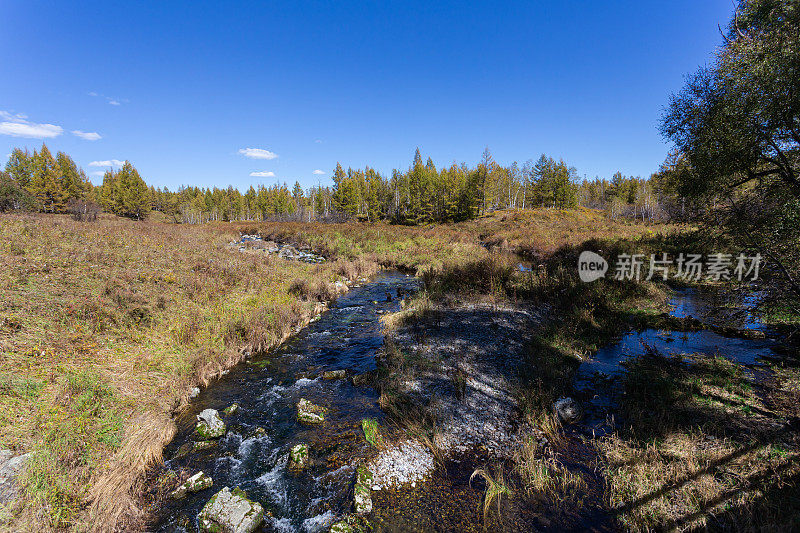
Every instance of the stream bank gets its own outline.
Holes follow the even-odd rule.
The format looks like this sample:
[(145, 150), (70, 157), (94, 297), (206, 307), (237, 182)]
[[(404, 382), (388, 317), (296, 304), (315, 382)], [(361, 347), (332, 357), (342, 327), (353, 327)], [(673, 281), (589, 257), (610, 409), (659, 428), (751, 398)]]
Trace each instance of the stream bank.
[[(385, 312), (399, 311), (403, 295), (416, 290), (416, 278), (386, 270), (364, 285), (353, 285), (347, 293), (339, 297), (322, 316), (269, 353), (255, 354), (246, 363), (238, 365), (200, 393), (177, 419), (178, 434), (165, 451), (165, 467), (152, 482), (154, 497), (160, 484), (171, 490), (190, 475), (202, 471), (213, 479), (213, 486), (177, 500), (166, 497), (156, 501), (154, 531), (198, 531), (197, 515), (209, 499), (224, 486), (239, 487), (264, 508), (266, 531), (317, 531), (329, 527), (333, 521), (349, 512), (352, 502), (349, 492), (357, 461), (369, 448), (361, 429), (362, 419), (383, 419), (374, 387), (353, 385), (353, 378), (375, 370), (375, 356), (384, 340), (380, 317)], [(220, 413), (226, 427), (225, 435), (184, 454), (180, 447), (198, 441), (194, 434), (197, 415), (206, 409), (213, 409)], [(297, 405), (302, 398), (327, 409), (324, 423), (318, 426), (305, 426), (297, 422)], [(291, 472), (287, 465), (290, 450), (300, 442), (308, 445), (311, 465), (301, 472)], [(234, 404), (239, 407), (226, 416), (222, 411)], [(341, 371), (325, 377), (325, 371)]]
[[(322, 531), (353, 512), (356, 469), (364, 465), (370, 470), (368, 519), (375, 531), (482, 531), (485, 527), (507, 531), (562, 530), (614, 531), (622, 524), (635, 530), (655, 502), (670, 511), (663, 515), (678, 523), (703, 524), (662, 502), (673, 490), (679, 499), (691, 496), (694, 484), (680, 479), (692, 475), (698, 460), (738, 453), (724, 424), (749, 418), (736, 431), (757, 430), (764, 440), (790, 425), (773, 424), (774, 408), (754, 404), (762, 391), (739, 382), (772, 379), (771, 369), (758, 370), (762, 355), (770, 356), (774, 340), (731, 338), (711, 329), (671, 332), (658, 329), (630, 332), (582, 362), (574, 361), (575, 388), (570, 393), (584, 413), (582, 420), (560, 426), (550, 418), (532, 418), (525, 388), (543, 353), (530, 353), (531, 340), (549, 315), (546, 308), (492, 301), (431, 303), (398, 315), (403, 297), (416, 289), (417, 279), (395, 272), (382, 272), (372, 281), (339, 298), (327, 313), (269, 354), (259, 354), (201, 393), (178, 421), (180, 434), (168, 448), (163, 480), (172, 487), (201, 470), (213, 479), (213, 486), (189, 493), (181, 500), (164, 499), (158, 511), (157, 531), (197, 531), (200, 511), (222, 487), (240, 488), (264, 510), (263, 531)], [(686, 458), (684, 468), (663, 478), (664, 497), (637, 476), (648, 472), (630, 472), (629, 459), (663, 469), (664, 465), (647, 458), (625, 428), (635, 424), (647, 450), (647, 436), (632, 400), (661, 402), (640, 412), (681, 433), (688, 427), (663, 413), (680, 412), (701, 434), (682, 437), (681, 444), (708, 454)], [(726, 413), (685, 408), (683, 382), (691, 382), (689, 393), (702, 396), (719, 381), (726, 400), (745, 401)], [(197, 448), (193, 434), (197, 415), (206, 408), (219, 411), (226, 427), (225, 435)], [(703, 299), (690, 291), (676, 293), (670, 320), (696, 314)], [(298, 422), (298, 405), (305, 401), (321, 408), (322, 424), (306, 425)], [(663, 398), (647, 388), (660, 381), (679, 394)], [(742, 372), (717, 359), (726, 352), (747, 370)], [(500, 507), (494, 499), (485, 515), (486, 492), (500, 489)], [(782, 457), (794, 457), (792, 439), (780, 442)], [(749, 443), (754, 459), (764, 461), (764, 455)], [(705, 501), (719, 496), (719, 487), (704, 494)], [(686, 510), (715, 512), (717, 506)], [(645, 503), (626, 497), (633, 490)], [(235, 403), (235, 412), (223, 413)]]

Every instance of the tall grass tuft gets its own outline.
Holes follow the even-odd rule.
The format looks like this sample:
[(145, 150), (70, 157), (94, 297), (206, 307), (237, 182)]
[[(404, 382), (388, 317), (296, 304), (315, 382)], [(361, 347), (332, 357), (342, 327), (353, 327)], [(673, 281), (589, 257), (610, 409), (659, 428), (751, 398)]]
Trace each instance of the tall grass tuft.
[(379, 430), (378, 422), (374, 419), (364, 419), (362, 422), (362, 428), (366, 439), (372, 446), (379, 447), (383, 446), (384, 442)]
[(486, 523), (492, 504), (496, 502), (498, 517), (502, 521), (501, 510), (501, 501), (503, 496), (509, 497), (512, 495), (512, 491), (506, 483), (504, 476), (502, 467), (498, 467), (494, 476), (489, 469), (480, 468), (475, 470), (470, 477), (470, 485), (475, 477), (481, 477), (486, 484), (486, 488), (482, 505), (484, 524)]

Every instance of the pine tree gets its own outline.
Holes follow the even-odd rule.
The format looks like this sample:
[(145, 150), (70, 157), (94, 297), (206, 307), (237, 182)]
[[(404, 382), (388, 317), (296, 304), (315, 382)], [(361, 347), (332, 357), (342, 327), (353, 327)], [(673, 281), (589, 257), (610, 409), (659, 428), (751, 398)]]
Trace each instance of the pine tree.
[(333, 176), (334, 185), (333, 200), (333, 204), (337, 212), (352, 216), (357, 215), (359, 204), (359, 196), (357, 187), (352, 175), (352, 169), (349, 169), (347, 175), (344, 171), (340, 163), (337, 163)]
[(146, 184), (131, 163), (126, 161), (117, 173), (110, 169), (105, 173), (101, 193), (101, 203), (105, 209), (117, 215), (141, 220), (147, 216), (151, 207), (150, 192)]

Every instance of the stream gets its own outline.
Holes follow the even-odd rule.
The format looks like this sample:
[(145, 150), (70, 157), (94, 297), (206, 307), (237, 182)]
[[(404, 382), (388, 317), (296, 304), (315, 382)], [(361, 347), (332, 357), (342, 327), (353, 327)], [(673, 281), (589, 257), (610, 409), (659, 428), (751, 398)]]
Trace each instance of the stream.
[[(327, 370), (346, 370), (349, 377), (375, 369), (375, 355), (384, 343), (380, 320), (382, 313), (399, 311), (402, 296), (417, 289), (417, 279), (390, 270), (380, 273), (367, 284), (352, 287), (350, 291), (336, 300), (331, 309), (273, 351), (255, 356), (245, 364), (241, 364), (203, 391), (177, 420), (178, 434), (165, 451), (165, 457), (173, 457), (181, 444), (191, 441), (197, 414), (207, 407), (221, 411), (235, 402), (240, 410), (224, 418), (229, 430), (215, 447), (166, 461), (166, 468), (174, 470), (187, 469), (192, 474), (200, 470), (213, 478), (213, 487), (166, 504), (159, 515), (155, 530), (162, 532), (197, 532), (197, 515), (209, 498), (223, 487), (239, 487), (265, 508), (265, 531), (326, 531), (336, 517), (348, 512), (351, 502), (347, 492), (355, 469), (351, 459), (367, 444), (361, 432), (361, 419), (382, 417), (374, 387), (355, 387), (349, 379), (326, 380), (319, 376)], [(306, 428), (296, 421), (296, 404), (302, 397), (330, 409), (323, 426)], [(301, 442), (309, 443), (312, 460), (311, 467), (299, 475), (287, 472), (286, 465), (290, 447)]]
[[(376, 369), (375, 357), (385, 342), (379, 317), (384, 313), (399, 311), (402, 296), (417, 289), (417, 279), (397, 272), (385, 270), (363, 286), (356, 285), (332, 305), (331, 309), (272, 352), (256, 355), (205, 389), (177, 419), (178, 434), (165, 451), (166, 469), (193, 474), (201, 470), (213, 478), (213, 486), (177, 501), (169, 499), (159, 511), (154, 529), (160, 532), (198, 532), (197, 515), (209, 498), (223, 487), (239, 487), (265, 508), (264, 531), (299, 532), (327, 531), (331, 524), (352, 508), (351, 488), (357, 459), (368, 449), (360, 424), (364, 418), (383, 419), (375, 388), (354, 386), (350, 377)], [(759, 367), (759, 357), (772, 354), (773, 340), (730, 338), (708, 330), (682, 332), (649, 329), (626, 333), (616, 342), (597, 351), (580, 365), (575, 381), (577, 396), (586, 407), (588, 416), (574, 429), (596, 436), (615, 430), (607, 421), (616, 408), (599, 383), (614, 382), (626, 359), (644, 353), (646, 344), (663, 353), (722, 354), (748, 367)], [(438, 488), (420, 501), (410, 492), (405, 502), (401, 491), (396, 494), (399, 514), (381, 522), (380, 530), (408, 531), (424, 516), (426, 524), (452, 521), (444, 516), (463, 506), (462, 514), (473, 514), (478, 495), (466, 484), (473, 462), (449, 461), (445, 472), (436, 472), (431, 484)], [(713, 313), (724, 307), (711, 296), (692, 289), (677, 290), (671, 302), (673, 316), (698, 318), (706, 322), (731, 324), (741, 328), (761, 328), (760, 324), (747, 310), (753, 302), (745, 299), (738, 308), (721, 318)], [(221, 411), (235, 403), (240, 407), (236, 413), (224, 417), (228, 432), (212, 447), (175, 458), (180, 445), (191, 442), (197, 414), (207, 407)], [(296, 404), (302, 397), (330, 409), (323, 426), (302, 427), (296, 420)], [(288, 472), (286, 464), (291, 447), (301, 442), (309, 445), (312, 466), (300, 473)], [(593, 524), (598, 530), (613, 529), (602, 516), (585, 511), (577, 529)], [(522, 522), (512, 529), (527, 531), (532, 523), (544, 525), (533, 517), (521, 518), (531, 511), (517, 507), (511, 513)], [(321, 373), (331, 370), (347, 370), (347, 379), (322, 379)], [(377, 506), (387, 505), (381, 492)]]
[[(587, 417), (582, 424), (583, 430), (595, 436), (601, 436), (614, 431), (615, 427), (609, 420), (616, 410), (617, 395), (612, 389), (618, 382), (617, 378), (624, 369), (624, 361), (644, 354), (651, 349), (664, 355), (687, 354), (700, 354), (710, 356), (722, 356), (743, 366), (747, 372), (764, 371), (763, 358), (774, 358), (779, 356), (773, 349), (778, 343), (767, 336), (763, 339), (731, 337), (706, 329), (691, 331), (675, 331), (662, 329), (648, 328), (640, 331), (631, 331), (621, 336), (618, 341), (601, 348), (580, 364), (575, 380), (575, 387), (587, 409)], [(693, 318), (701, 320), (704, 324), (732, 327), (743, 330), (758, 330), (764, 332), (769, 331), (752, 312), (759, 294), (733, 295), (724, 291), (701, 291), (691, 288), (676, 290), (669, 303), (671, 310), (670, 315), (680, 318)]]

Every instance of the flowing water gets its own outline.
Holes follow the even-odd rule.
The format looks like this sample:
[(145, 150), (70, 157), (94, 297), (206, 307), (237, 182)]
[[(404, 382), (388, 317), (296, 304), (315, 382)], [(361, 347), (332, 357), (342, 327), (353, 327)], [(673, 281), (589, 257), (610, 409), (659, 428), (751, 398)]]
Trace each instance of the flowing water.
[[(224, 418), (229, 430), (214, 448), (167, 461), (166, 467), (175, 470), (185, 468), (192, 474), (200, 470), (213, 478), (213, 487), (167, 505), (162, 510), (156, 530), (161, 532), (196, 531), (198, 512), (211, 496), (225, 486), (242, 488), (269, 513), (265, 526), (265, 531), (325, 531), (334, 519), (350, 509), (348, 491), (354, 468), (351, 460), (366, 444), (359, 424), (363, 418), (382, 419), (375, 390), (370, 387), (355, 387), (349, 379), (326, 380), (319, 377), (323, 371), (344, 369), (351, 376), (375, 369), (375, 356), (383, 343), (379, 314), (399, 310), (401, 296), (416, 289), (417, 279), (395, 272), (383, 272), (367, 284), (352, 289), (338, 299), (328, 312), (272, 352), (256, 356), (246, 364), (239, 365), (200, 394), (178, 420), (179, 433), (164, 454), (171, 458), (181, 444), (191, 441), (197, 413), (209, 407), (221, 411), (235, 402), (241, 407), (237, 413)], [(302, 397), (330, 409), (323, 426), (310, 428), (296, 423), (296, 404)], [(317, 459), (307, 471), (297, 475), (286, 471), (289, 448), (300, 442), (310, 443), (311, 457)]]
[[(364, 456), (367, 446), (359, 423), (365, 418), (383, 418), (373, 387), (355, 387), (349, 379), (322, 380), (322, 371), (345, 369), (350, 377), (375, 369), (375, 356), (383, 345), (380, 315), (399, 310), (401, 296), (416, 289), (416, 279), (396, 272), (383, 272), (370, 282), (341, 296), (328, 312), (272, 352), (255, 356), (207, 388), (178, 419), (179, 433), (164, 455), (172, 458), (180, 445), (191, 441), (197, 413), (208, 407), (221, 411), (236, 402), (240, 411), (224, 418), (229, 430), (214, 448), (167, 461), (166, 468), (192, 474), (201, 470), (213, 478), (214, 486), (179, 501), (169, 501), (161, 511), (155, 529), (161, 532), (196, 532), (198, 512), (211, 496), (225, 486), (242, 488), (268, 511), (264, 531), (323, 531), (350, 509), (353, 495), (349, 494), (356, 458)], [(613, 377), (623, 370), (622, 361), (645, 352), (645, 344), (663, 353), (720, 354), (746, 365), (758, 365), (759, 356), (772, 355), (773, 341), (725, 337), (709, 330), (682, 332), (648, 329), (624, 334), (618, 342), (601, 349), (581, 365), (576, 378), (577, 395), (594, 414), (581, 424), (584, 432), (603, 427), (608, 414), (615, 412), (609, 395), (599, 394), (598, 376)], [(474, 522), (474, 510), (481, 497), (467, 483), (474, 461), (449, 462), (445, 474), (437, 471), (430, 483), (438, 488), (422, 496), (408, 488), (391, 494), (374, 493), (378, 509), (395, 509), (388, 518), (377, 515), (379, 531), (417, 531), (421, 523), (440, 530), (443, 520), (452, 526)], [(746, 309), (754, 302), (746, 297), (734, 314), (713, 297), (690, 290), (680, 290), (672, 299), (673, 315), (744, 328), (762, 327)], [(296, 403), (302, 398), (330, 408), (324, 426), (306, 428), (296, 422)], [(286, 465), (290, 448), (301, 441), (309, 444), (313, 464), (301, 474), (287, 472)], [(562, 516), (547, 525), (534, 516), (525, 517), (531, 510), (517, 507), (510, 512), (519, 523), (513, 530), (548, 529), (555, 524), (567, 525)], [(599, 531), (610, 528), (604, 517), (586, 513), (571, 530), (583, 529), (587, 517)], [(538, 509), (540, 515), (551, 515), (551, 510)], [(727, 309), (720, 319), (719, 309)], [(462, 472), (451, 472), (463, 465)]]

